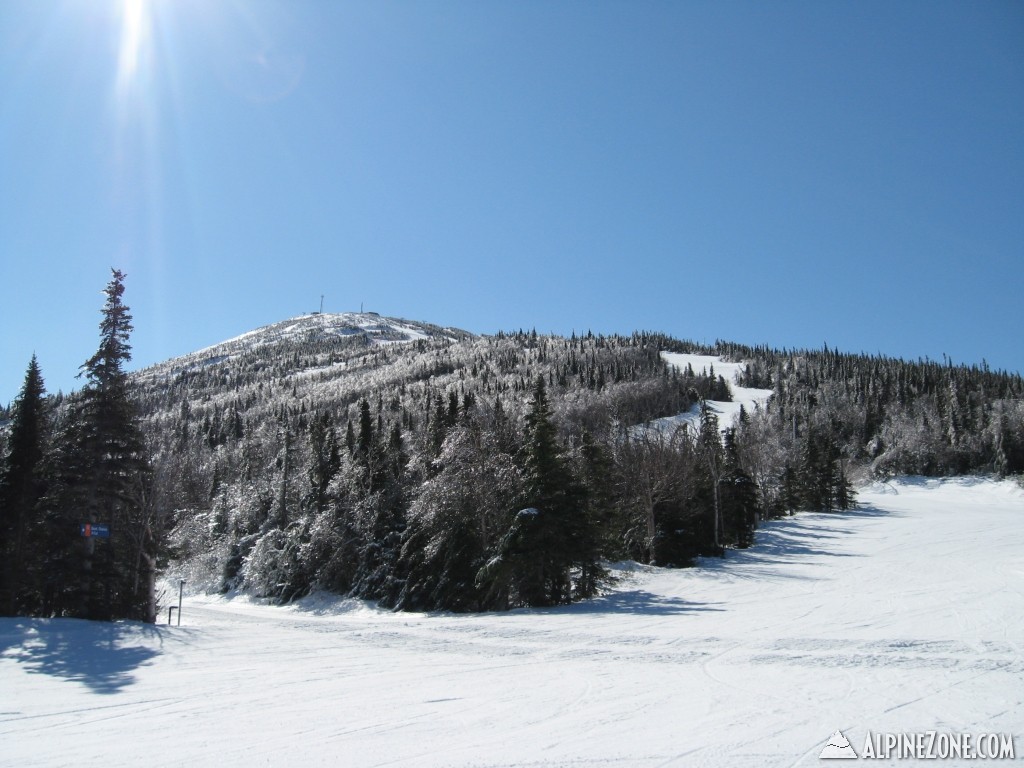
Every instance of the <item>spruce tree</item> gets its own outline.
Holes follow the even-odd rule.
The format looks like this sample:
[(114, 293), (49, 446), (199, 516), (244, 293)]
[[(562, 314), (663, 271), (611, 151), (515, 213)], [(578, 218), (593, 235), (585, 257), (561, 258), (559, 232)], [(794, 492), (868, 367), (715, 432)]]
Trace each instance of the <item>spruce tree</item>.
[(309, 484), (307, 503), (315, 513), (322, 513), (326, 510), (329, 499), (328, 487), (341, 466), (341, 455), (336, 432), (329, 413), (325, 412), (321, 415), (313, 418), (309, 427), (310, 463), (307, 473)]
[(793, 515), (800, 506), (800, 486), (798, 473), (788, 461), (784, 466), (779, 476), (779, 497), (778, 501), (779, 511)]
[(753, 544), (757, 518), (760, 512), (755, 485), (751, 477), (742, 467), (734, 429), (727, 429), (724, 435), (724, 455), (721, 499), (724, 534), (725, 541), (741, 548), (746, 548)]
[[(130, 311), (122, 301), (125, 275), (116, 269), (104, 292), (107, 299), (102, 311), (99, 349), (81, 368), (87, 382), (79, 397), (72, 402), (55, 456), (53, 484), (46, 499), (47, 554), (52, 571), (48, 602), (51, 613), (93, 619), (129, 618), (154, 622), (156, 610), (154, 592), (156, 558), (161, 532), (153, 529), (148, 500), (151, 473), (124, 365), (131, 359), (129, 339), (132, 328)], [(109, 537), (90, 535), (96, 526), (107, 526)]]
[(356, 455), (365, 465), (370, 463), (374, 440), (373, 423), (371, 415), (370, 406), (368, 401), (364, 396), (359, 403), (359, 429), (358, 438), (356, 444)]
[(831, 467), (825, 446), (812, 429), (808, 430), (801, 447), (798, 474), (798, 494), (800, 505), (803, 509), (811, 511), (826, 511), (831, 505)]
[[(479, 582), (490, 592), (509, 592), (512, 603), (538, 606), (568, 603), (577, 595), (592, 594), (600, 580), (599, 543), (588, 514), (585, 488), (576, 479), (560, 448), (547, 394), (544, 375), (537, 377), (530, 410), (526, 418), (526, 435), (523, 449), (524, 507), (516, 516), (498, 548), (499, 556), (481, 571)], [(578, 578), (574, 592), (573, 575)]]
[[(600, 537), (597, 546), (606, 554), (621, 547), (621, 541), (617, 540), (612, 532), (625, 525), (618, 518), (615, 489), (617, 480), (613, 458), (603, 445), (596, 440), (589, 430), (584, 429), (581, 439), (579, 458), (581, 467), (578, 473), (587, 490), (589, 522), (594, 533)], [(616, 552), (625, 557), (625, 551)]]
[(39, 596), (32, 586), (39, 573), (38, 560), (31, 535), (35, 526), (38, 502), (44, 491), (42, 468), (48, 429), (44, 382), (34, 354), (27, 370), (22, 390), (14, 405), (7, 453), (0, 464), (0, 558), (3, 564), (0, 570), (0, 615), (32, 614), (39, 611)]
[(856, 494), (853, 485), (845, 471), (845, 467), (842, 461), (836, 460), (834, 463), (834, 472), (833, 491), (834, 505), (837, 510), (845, 511), (856, 507)]

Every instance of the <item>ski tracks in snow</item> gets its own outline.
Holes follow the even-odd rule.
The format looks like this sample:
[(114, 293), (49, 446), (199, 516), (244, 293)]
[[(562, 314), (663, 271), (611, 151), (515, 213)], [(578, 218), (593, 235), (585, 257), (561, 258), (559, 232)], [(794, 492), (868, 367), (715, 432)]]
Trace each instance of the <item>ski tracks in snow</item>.
[[(564, 608), (477, 615), (397, 614), (354, 601), (316, 597), (283, 609), (241, 599), (186, 598), (181, 626), (148, 633), (127, 628), (98, 643), (101, 627), (37, 622), (28, 641), (19, 627), (0, 619), (1, 766), (77, 764), (107, 768), (137, 764), (140, 754), (153, 766), (473, 766), (477, 768), (653, 766), (813, 766), (825, 741), (838, 727), (859, 748), (867, 731), (964, 730), (1014, 731), (1024, 719), (1020, 641), (1024, 628), (1024, 597), (1020, 584), (1024, 495), (1001, 483), (907, 481), (861, 492), (862, 509), (842, 515), (803, 515), (765, 525), (754, 548), (680, 572), (633, 565), (606, 596)], [(62, 662), (53, 648), (75, 654), (77, 637), (92, 655), (87, 666)]]

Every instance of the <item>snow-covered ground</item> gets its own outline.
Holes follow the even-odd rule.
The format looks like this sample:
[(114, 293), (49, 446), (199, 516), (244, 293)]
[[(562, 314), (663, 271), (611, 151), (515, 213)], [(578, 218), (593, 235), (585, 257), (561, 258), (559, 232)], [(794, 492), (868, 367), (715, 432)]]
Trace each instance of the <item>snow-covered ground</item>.
[(1024, 493), (1013, 483), (971, 479), (932, 481), (911, 479), (862, 489), (860, 510), (838, 514), (804, 514), (762, 527), (755, 547), (691, 570), (624, 569), (618, 587), (599, 599), (565, 608), (480, 615), (394, 614), (356, 602), (319, 597), (285, 609), (211, 597), (186, 597), (182, 626), (107, 625), (68, 620), (0, 619), (0, 765), (7, 766), (771, 766), (818, 765), (819, 754), (838, 729), (860, 753), (867, 732), (1016, 732), (1017, 753), (1024, 751)]
[[(729, 385), (732, 393), (732, 401), (707, 401), (708, 408), (717, 415), (720, 426), (723, 430), (733, 426), (739, 416), (741, 405), (750, 414), (755, 408), (762, 407), (773, 393), (771, 389), (759, 389), (739, 386), (736, 381), (745, 368), (745, 364), (728, 362), (718, 357), (712, 356), (663, 352), (662, 357), (666, 362), (684, 372), (689, 365), (696, 374), (712, 373), (716, 376), (721, 375)], [(699, 428), (700, 420), (700, 405), (695, 405), (688, 411), (678, 415), (661, 418), (653, 421), (642, 427), (668, 433), (685, 423), (695, 430)]]

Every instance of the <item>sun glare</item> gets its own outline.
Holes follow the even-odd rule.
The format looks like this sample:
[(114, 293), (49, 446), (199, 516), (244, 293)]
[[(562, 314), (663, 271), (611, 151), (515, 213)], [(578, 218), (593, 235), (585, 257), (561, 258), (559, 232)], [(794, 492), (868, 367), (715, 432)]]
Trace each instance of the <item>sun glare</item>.
[(146, 4), (146, 0), (122, 0), (122, 23), (118, 64), (118, 83), (120, 91), (129, 86), (134, 80), (138, 70), (140, 57), (147, 32), (148, 22)]

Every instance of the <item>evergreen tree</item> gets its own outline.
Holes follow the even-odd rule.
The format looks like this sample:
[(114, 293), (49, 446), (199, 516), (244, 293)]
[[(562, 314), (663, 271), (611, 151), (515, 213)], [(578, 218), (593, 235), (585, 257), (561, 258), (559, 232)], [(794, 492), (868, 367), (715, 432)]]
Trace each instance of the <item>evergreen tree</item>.
[(783, 512), (793, 515), (798, 509), (800, 505), (800, 490), (798, 473), (790, 463), (786, 463), (783, 468), (779, 476), (779, 503)]
[(329, 485), (340, 468), (341, 460), (336, 431), (329, 413), (325, 412), (320, 416), (312, 419), (309, 430), (310, 451), (311, 455), (308, 475), (310, 487), (309, 492), (309, 505), (317, 514), (326, 511), (329, 500)]
[(356, 456), (365, 464), (369, 463), (373, 445), (374, 437), (372, 417), (368, 400), (364, 397), (359, 404), (359, 430), (356, 445)]
[[(50, 613), (93, 619), (125, 618), (154, 621), (156, 611), (154, 585), (157, 553), (162, 532), (154, 530), (147, 501), (151, 472), (123, 366), (131, 359), (129, 340), (132, 324), (128, 307), (123, 304), (124, 273), (112, 269), (112, 279), (105, 289), (106, 301), (102, 312), (99, 349), (81, 368), (88, 381), (79, 398), (72, 402), (56, 455), (52, 487), (44, 501), (47, 549), (51, 577), (47, 601)], [(87, 534), (96, 524), (108, 526), (109, 539)]]
[(419, 496), (412, 504), (402, 546), (400, 569), (405, 580), (399, 605), (404, 609), (468, 611), (505, 606), (500, 598), (489, 594), (476, 583), (475, 575), (485, 564), (502, 526), (507, 524), (507, 499), (518, 497), (520, 476), (511, 456), (497, 449), (494, 433), (487, 430), (474, 418), (469, 418), (448, 436), (436, 464), (436, 475), (425, 483)]
[(706, 400), (702, 400), (700, 425), (697, 441), (698, 452), (701, 457), (704, 474), (704, 483), (711, 501), (712, 526), (714, 551), (719, 554), (723, 554), (723, 525), (721, 495), (721, 487), (723, 468), (723, 449), (717, 416), (709, 407)]
[(356, 447), (356, 440), (353, 426), (351, 420), (348, 420), (346, 426), (346, 432), (345, 443), (350, 456), (354, 456)]
[(799, 503), (803, 509), (811, 511), (823, 511), (831, 507), (831, 468), (826, 449), (821, 443), (813, 430), (808, 430), (802, 444), (797, 477)]
[(846, 473), (844, 463), (837, 459), (834, 463), (833, 496), (835, 509), (845, 511), (856, 507), (856, 493), (850, 480)]
[(363, 532), (363, 547), (359, 556), (359, 566), (356, 576), (355, 592), (361, 597), (379, 600), (385, 605), (394, 606), (398, 600), (401, 590), (401, 577), (397, 568), (403, 533), (406, 527), (406, 512), (408, 505), (405, 486), (407, 461), (400, 426), (396, 422), (387, 441), (382, 443), (383, 428), (375, 430), (368, 446), (365, 470), (367, 482), (362, 493), (357, 496), (357, 506)]
[(7, 453), (0, 464), (0, 572), (0, 616), (38, 613), (40, 597), (31, 587), (39, 576), (39, 563), (31, 535), (36, 522), (37, 504), (44, 491), (42, 468), (48, 429), (44, 382), (34, 354), (27, 370), (22, 390), (14, 405)]
[(621, 549), (621, 541), (616, 539), (613, 532), (621, 526), (622, 520), (618, 519), (615, 489), (617, 484), (616, 469), (611, 456), (604, 446), (595, 438), (590, 431), (585, 429), (582, 434), (579, 455), (580, 469), (577, 473), (587, 490), (587, 497), (590, 529), (602, 538), (596, 545), (603, 553), (626, 554)]
[(751, 478), (742, 467), (734, 428), (724, 432), (724, 454), (721, 497), (724, 540), (741, 548), (747, 548), (753, 544), (757, 518), (760, 512), (755, 484)]
[[(531, 406), (526, 418), (526, 437), (523, 449), (524, 499), (526, 506), (515, 517), (499, 548), (499, 555), (480, 572), (490, 591), (507, 592), (513, 604), (540, 606), (567, 603), (574, 598), (573, 575), (586, 574), (587, 584), (575, 585), (592, 594), (599, 579), (600, 568), (598, 545), (587, 511), (585, 490), (574, 476), (560, 449), (543, 376), (538, 376)], [(495, 580), (507, 582), (503, 585), (495, 585)]]
[(286, 423), (279, 430), (279, 438), (281, 442), (281, 448), (275, 463), (281, 474), (277, 491), (275, 504), (276, 510), (275, 523), (277, 528), (284, 529), (288, 526), (295, 506), (292, 499), (292, 481), (294, 458), (293, 438), (290, 426)]
[(439, 456), (444, 442), (449, 430), (447, 415), (442, 400), (438, 398), (431, 418), (428, 433), (428, 440), (431, 451), (431, 458), (435, 458)]

